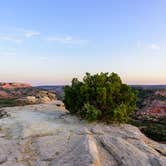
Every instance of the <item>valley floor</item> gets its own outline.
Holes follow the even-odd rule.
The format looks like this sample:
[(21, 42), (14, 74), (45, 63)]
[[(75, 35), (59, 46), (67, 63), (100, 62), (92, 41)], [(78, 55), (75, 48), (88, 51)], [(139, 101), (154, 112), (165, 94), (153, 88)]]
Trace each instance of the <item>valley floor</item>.
[(94, 123), (88, 124), (74, 116), (72, 116), (63, 108), (57, 107), (55, 103), (48, 104), (31, 105), (20, 107), (13, 107), (3, 108), (10, 116), (0, 119), (0, 165), (5, 166), (155, 166), (165, 166), (166, 160), (166, 145), (158, 143), (149, 139), (142, 134), (137, 127), (129, 125), (123, 125), (119, 126), (99, 124)]

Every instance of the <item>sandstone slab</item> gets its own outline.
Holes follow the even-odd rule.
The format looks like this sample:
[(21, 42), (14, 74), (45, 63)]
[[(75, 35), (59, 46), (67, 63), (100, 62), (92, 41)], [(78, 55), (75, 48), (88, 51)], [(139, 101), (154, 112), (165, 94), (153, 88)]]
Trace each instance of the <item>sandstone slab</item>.
[(166, 144), (161, 144), (151, 140), (144, 136), (136, 127), (129, 125), (108, 125), (92, 123), (93, 124), (88, 124), (84, 121), (80, 121), (77, 117), (71, 115), (62, 107), (57, 107), (56, 103), (49, 103), (51, 104), (28, 105), (29, 106), (5, 108), (4, 109), (10, 116), (0, 119), (0, 165), (5, 166), (166, 166)]

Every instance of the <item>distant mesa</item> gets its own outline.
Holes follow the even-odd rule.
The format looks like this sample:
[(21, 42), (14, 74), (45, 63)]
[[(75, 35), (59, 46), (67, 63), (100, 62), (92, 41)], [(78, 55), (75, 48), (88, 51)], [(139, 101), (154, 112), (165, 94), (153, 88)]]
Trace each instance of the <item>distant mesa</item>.
[(28, 88), (32, 87), (30, 84), (26, 83), (8, 83), (0, 82), (0, 88), (3, 89), (11, 89), (24, 88)]

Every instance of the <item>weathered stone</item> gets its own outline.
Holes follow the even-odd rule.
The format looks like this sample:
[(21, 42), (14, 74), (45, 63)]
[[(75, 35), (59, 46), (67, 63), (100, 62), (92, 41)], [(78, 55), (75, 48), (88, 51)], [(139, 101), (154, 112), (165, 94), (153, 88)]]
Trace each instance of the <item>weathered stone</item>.
[(7, 160), (7, 156), (3, 154), (0, 154), (0, 164), (2, 164), (6, 162)]
[(5, 118), (9, 116), (8, 112), (3, 109), (0, 109), (0, 119), (3, 118)]
[(0, 162), (2, 166), (25, 166), (29, 165), (36, 166), (165, 166), (166, 160), (166, 145), (158, 143), (149, 139), (142, 134), (137, 127), (129, 125), (107, 125), (94, 123), (88, 124), (83, 121), (81, 121), (76, 117), (69, 115), (67, 110), (61, 107), (57, 107), (55, 102), (50, 104), (28, 105), (30, 106), (6, 108), (5, 111), (9, 112), (11, 117), (0, 119), (0, 131), (2, 138), (0, 135)]

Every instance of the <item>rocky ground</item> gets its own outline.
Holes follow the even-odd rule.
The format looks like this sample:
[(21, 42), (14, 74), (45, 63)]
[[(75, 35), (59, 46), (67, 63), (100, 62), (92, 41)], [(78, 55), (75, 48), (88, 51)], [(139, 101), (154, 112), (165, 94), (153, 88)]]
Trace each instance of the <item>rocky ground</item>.
[(142, 134), (137, 128), (130, 125), (125, 125), (117, 126), (92, 123), (94, 124), (88, 124), (71, 115), (63, 108), (56, 106), (56, 103), (49, 103), (51, 104), (28, 105), (29, 106), (4, 108), (4, 112), (8, 114), (0, 120), (0, 164), (3, 166), (166, 166), (166, 144), (160, 144), (149, 139)]

